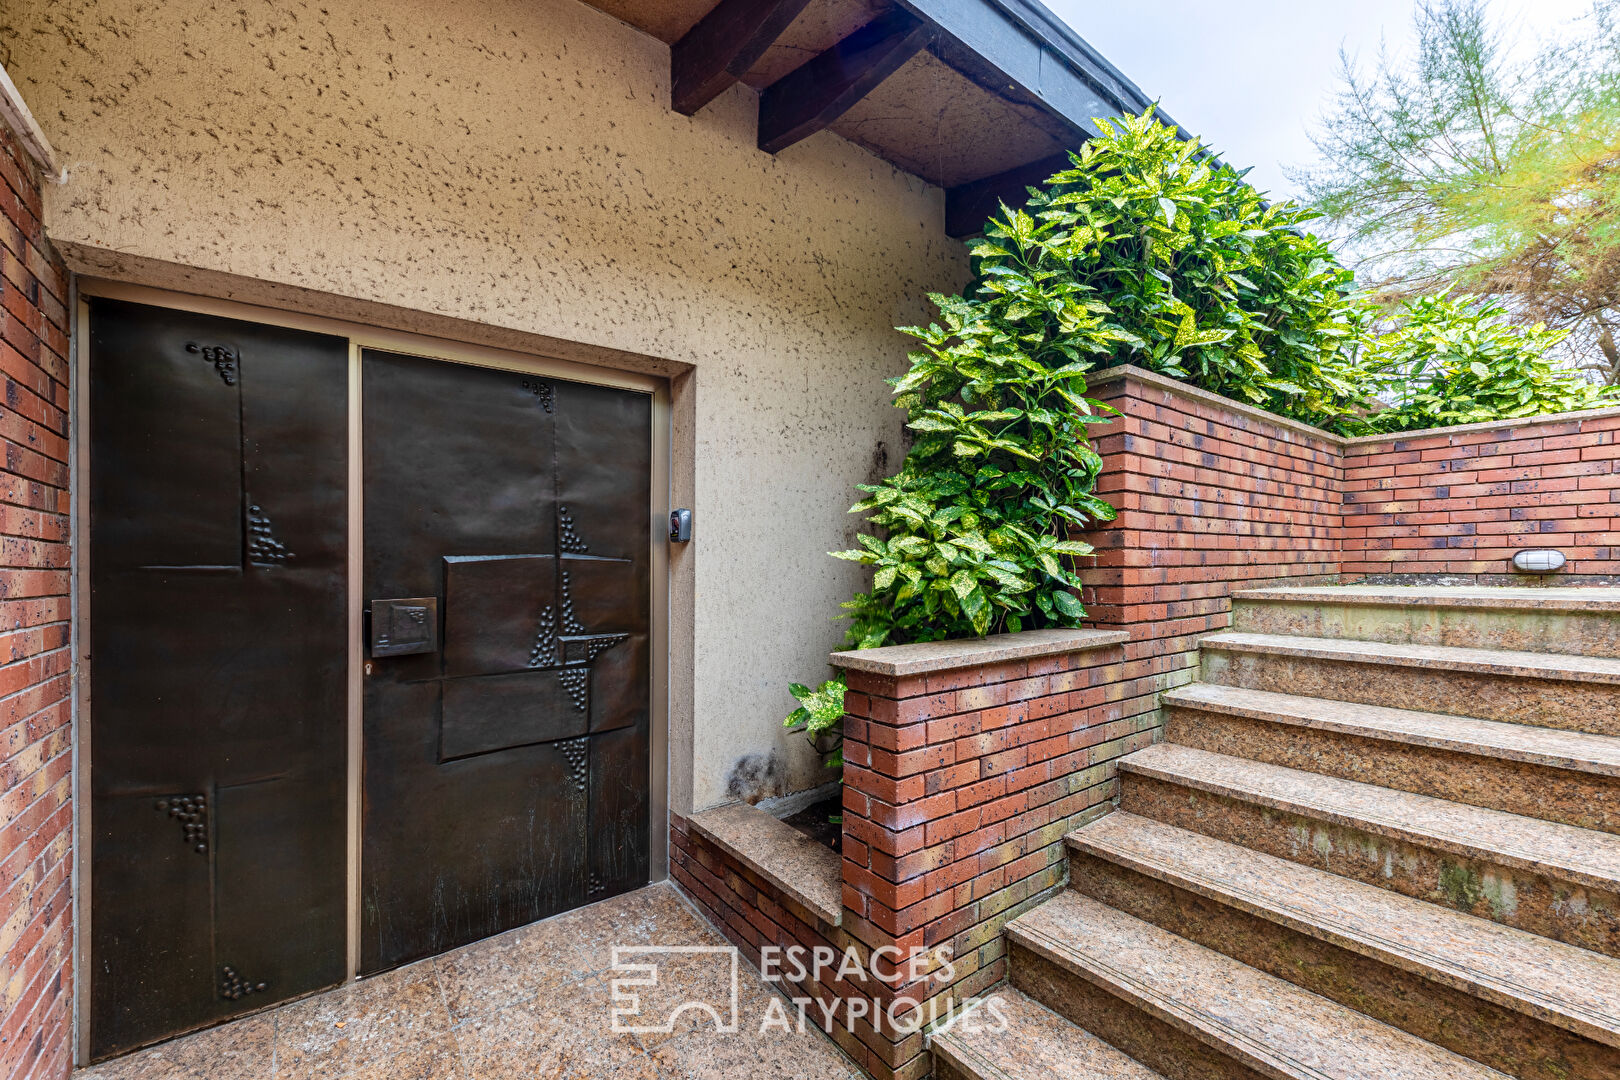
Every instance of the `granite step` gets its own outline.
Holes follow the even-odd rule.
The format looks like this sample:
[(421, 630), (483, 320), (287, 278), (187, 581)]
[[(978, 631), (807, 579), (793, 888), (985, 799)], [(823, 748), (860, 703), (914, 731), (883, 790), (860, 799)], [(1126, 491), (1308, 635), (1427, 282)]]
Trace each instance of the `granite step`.
[(1212, 683), (1195, 683), (1162, 694), (1168, 742), (1609, 832), (1620, 832), (1620, 737), (1330, 700)]
[(1007, 928), (1014, 986), (1150, 1067), (1172, 1076), (1248, 1076), (1284, 1080), (1503, 1080), (1507, 1075), (1070, 890), (1015, 919)]
[(1146, 818), (1122, 812), (1107, 815), (1069, 835), (1072, 887), (1089, 897), (1513, 1075), (1541, 1080), (1615, 1076), (1620, 1062), (1620, 960), (1404, 896)]
[(1209, 635), (1200, 641), (1203, 681), (1239, 687), (1398, 708), (1420, 703), (1431, 712), (1620, 736), (1620, 659), (1529, 652), (1230, 632)]
[(1233, 629), (1242, 632), (1351, 639), (1383, 642), (1496, 649), (1620, 658), (1620, 587), (1575, 587), (1295, 586), (1243, 590), (1233, 594)]
[(1620, 836), (1612, 834), (1163, 742), (1120, 758), (1121, 809), (1326, 871), (1585, 948), (1620, 957)]
[(981, 998), (948, 1025), (928, 1036), (934, 1063), (933, 1075), (941, 1080), (1165, 1080), (1160, 1075), (1013, 988), (1004, 986)]

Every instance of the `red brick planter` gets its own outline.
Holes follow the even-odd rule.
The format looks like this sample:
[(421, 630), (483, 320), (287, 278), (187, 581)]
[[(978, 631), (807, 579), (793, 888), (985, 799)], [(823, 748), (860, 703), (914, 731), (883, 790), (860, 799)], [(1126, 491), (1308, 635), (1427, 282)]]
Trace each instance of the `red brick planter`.
[[(1123, 633), (1095, 631), (1035, 631), (981, 639), (837, 653), (831, 659), (848, 674), (845, 728), (843, 930), (869, 948), (947, 949), (934, 975), (885, 989), (903, 1021), (913, 1001), (926, 1022), (1005, 977), (1004, 924), (1065, 885), (1066, 867), (1062, 838), (1114, 795), (1111, 760), (1150, 741), (1152, 734), (1118, 722)], [(921, 1032), (898, 1029), (884, 1020), (868, 1042), (867, 1069), (878, 1077), (919, 1077), (929, 1070)]]
[(1119, 720), (1124, 633), (1072, 630), (1025, 632), (982, 639), (835, 653), (831, 661), (847, 671), (843, 858), (805, 851), (786, 826), (749, 807), (728, 807), (674, 820), (671, 874), (757, 966), (767, 946), (849, 950), (863, 970), (859, 976), (781, 979), (781, 989), (834, 1007), (829, 1032), (868, 1073), (883, 1080), (917, 1080), (931, 1069), (924, 1033), (933, 1020), (1005, 978), (1003, 927), (1066, 884), (1063, 836), (1103, 808), (1114, 795), (1113, 759), (1150, 742), (1153, 733)]

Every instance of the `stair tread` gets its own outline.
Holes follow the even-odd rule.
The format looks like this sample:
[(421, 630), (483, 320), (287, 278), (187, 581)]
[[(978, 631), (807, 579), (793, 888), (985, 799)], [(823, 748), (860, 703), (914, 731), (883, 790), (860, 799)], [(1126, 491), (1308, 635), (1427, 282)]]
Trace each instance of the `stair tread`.
[[(1010, 986), (1000, 987), (978, 1003), (975, 1012), (962, 1014), (946, 1028), (931, 1033), (928, 1043), (935, 1054), (942, 1056), (965, 1075), (988, 1080), (1165, 1080), (1161, 1075)], [(998, 1018), (985, 1012), (985, 1004), (993, 999), (1005, 1027), (997, 1032)]]
[(1071, 846), (1281, 924), (1419, 974), (1613, 1046), (1620, 1046), (1620, 962), (1613, 958), (1130, 813), (1113, 812), (1068, 835)]
[(1286, 586), (1241, 590), (1233, 593), (1233, 601), (1281, 601), (1318, 604), (1325, 603), (1401, 606), (1444, 607), (1555, 612), (1591, 612), (1603, 614), (1620, 614), (1620, 588), (1595, 586), (1573, 587), (1453, 586), (1348, 586)]
[(1211, 683), (1195, 683), (1163, 693), (1162, 703), (1362, 736), (1397, 741), (1603, 775), (1620, 777), (1620, 737), (1279, 693)]
[(1223, 631), (1200, 639), (1200, 647), (1228, 651), (1319, 658), (1332, 660), (1481, 673), (1506, 676), (1600, 683), (1620, 683), (1620, 658), (1615, 658), (1443, 646)]
[(1303, 1080), (1412, 1080), (1444, 1076), (1459, 1080), (1504, 1080), (1506, 1075), (1070, 890), (1055, 897), (1008, 924), (1008, 933), (1017, 943), (1264, 1074)]
[(1559, 876), (1607, 891), (1620, 890), (1620, 835), (1563, 824), (1162, 742), (1119, 759), (1120, 770), (1316, 817), (1394, 837), (1414, 838), (1467, 857), (1486, 859), (1539, 872), (1555, 871)]

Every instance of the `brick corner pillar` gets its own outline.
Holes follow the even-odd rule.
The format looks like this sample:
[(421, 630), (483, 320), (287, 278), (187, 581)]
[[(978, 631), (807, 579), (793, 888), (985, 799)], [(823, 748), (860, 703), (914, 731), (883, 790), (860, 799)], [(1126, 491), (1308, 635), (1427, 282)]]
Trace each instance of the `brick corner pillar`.
[(70, 682), (68, 274), (44, 236), (40, 173), (14, 134), (0, 123), (0, 372), (6, 392), (0, 422), (0, 625), (5, 644), (4, 680), (0, 690), (0, 965), (0, 1076), (22, 1080), (67, 1078), (72, 1065), (72, 852)]
[(1066, 885), (1064, 838), (1114, 796), (1112, 759), (1152, 740), (1153, 732), (1118, 725), (1125, 631), (1041, 630), (983, 638), (835, 653), (830, 660), (847, 673), (842, 877), (843, 929), (869, 949), (940, 950), (931, 971), (910, 982), (899, 978), (884, 994), (894, 1013), (876, 1025), (879, 1080), (914, 1080), (930, 1070), (922, 1032), (954, 1006), (1006, 978), (1003, 925)]

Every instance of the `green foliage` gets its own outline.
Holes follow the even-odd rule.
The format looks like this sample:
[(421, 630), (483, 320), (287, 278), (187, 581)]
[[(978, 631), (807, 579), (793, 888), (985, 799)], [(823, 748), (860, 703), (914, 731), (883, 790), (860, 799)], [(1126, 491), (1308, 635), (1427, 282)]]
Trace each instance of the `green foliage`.
[(1485, 0), (1426, 0), (1415, 8), (1416, 51), (1406, 55), (1380, 52), (1370, 71), (1342, 56), (1341, 93), (1313, 135), (1322, 163), (1293, 177), (1344, 236), (1359, 279), (1401, 299), (1450, 288), (1501, 301), (1516, 320), (1573, 332), (1556, 352), (1562, 362), (1610, 383), (1620, 382), (1620, 76), (1620, 28), (1616, 0), (1598, 0), (1589, 15), (1539, 51), (1515, 63)]
[(1569, 331), (1512, 325), (1501, 304), (1453, 299), (1444, 293), (1411, 299), (1402, 306), (1400, 324), (1382, 335), (1368, 334), (1363, 355), (1363, 367), (1377, 394), (1390, 407), (1369, 417), (1359, 428), (1369, 434), (1484, 422), (1620, 404), (1620, 388), (1599, 386), (1548, 361), (1547, 353), (1562, 341)]
[(1104, 419), (1105, 406), (1086, 398), (1085, 373), (1133, 339), (1108, 321), (1108, 310), (1074, 274), (1051, 242), (1052, 228), (1021, 211), (1007, 211), (988, 225), (985, 240), (974, 248), (979, 278), (963, 297), (933, 296), (943, 323), (903, 329), (921, 343), (907, 374), (893, 382), (896, 406), (904, 408), (916, 440), (897, 475), (861, 488), (868, 496), (850, 510), (864, 514), (881, 535), (861, 534), (858, 548), (833, 554), (874, 568), (872, 587), (844, 605), (852, 621), (849, 642), (861, 648), (1037, 628), (1078, 626), (1084, 611), (1077, 596), (1076, 560), (1091, 553), (1091, 546), (1069, 538), (1070, 530), (1115, 516), (1112, 508), (1092, 493), (1102, 461), (1089, 445), (1086, 426)]
[(1318, 215), (1289, 201), (1270, 205), (1232, 168), (1203, 159), (1200, 147), (1154, 119), (1152, 111), (1099, 124), (1104, 136), (1085, 145), (1071, 168), (1053, 175), (1044, 189), (1033, 191), (1027, 209), (1033, 220), (1025, 242), (1066, 287), (1085, 293), (1106, 317), (1120, 345), (1103, 363), (1133, 363), (1279, 414), (1328, 427), (1354, 410), (1358, 402), (1350, 358), (1353, 330), (1346, 298), (1352, 279), (1321, 240), (1301, 228)]
[(796, 731), (804, 731), (811, 742), (820, 751), (829, 753), (823, 764), (830, 768), (841, 768), (843, 764), (841, 723), (845, 711), (844, 707), (847, 685), (842, 676), (828, 680), (814, 690), (802, 684), (790, 684), (789, 691), (800, 704), (783, 722), (785, 728)]

